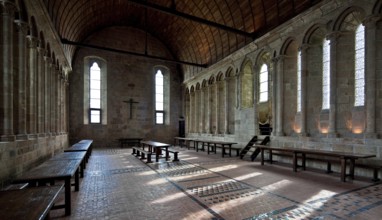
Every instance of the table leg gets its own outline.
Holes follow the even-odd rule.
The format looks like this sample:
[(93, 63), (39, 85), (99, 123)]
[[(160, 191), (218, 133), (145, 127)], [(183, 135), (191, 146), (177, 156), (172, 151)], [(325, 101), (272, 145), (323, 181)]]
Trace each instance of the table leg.
[(341, 180), (342, 182), (346, 182), (346, 158), (341, 158)]
[(269, 156), (270, 164), (273, 164), (273, 153), (271, 149), (269, 149)]
[(75, 191), (79, 191), (79, 169), (78, 167), (75, 173)]
[(165, 147), (166, 155), (166, 161), (170, 160), (169, 159), (169, 154), (168, 147)]
[(295, 152), (293, 152), (293, 171), (296, 172), (297, 172), (297, 153)]
[(228, 145), (229, 149), (229, 155), (231, 158), (231, 149), (232, 145), (230, 144)]
[(155, 148), (156, 158), (156, 162), (159, 162), (159, 157), (160, 153), (159, 148)]
[(264, 149), (261, 149), (261, 165), (264, 165)]
[(303, 170), (306, 170), (306, 154), (304, 153), (302, 153), (302, 166)]
[(349, 175), (351, 179), (354, 179), (354, 173), (355, 163), (355, 159), (353, 158), (348, 159), (350, 160), (349, 171)]
[(196, 150), (197, 153), (199, 149), (198, 148), (198, 141), (194, 141), (194, 147)]
[(70, 182), (71, 178), (70, 177), (66, 177), (68, 178), (65, 178), (65, 215), (67, 215), (67, 216), (71, 214), (71, 180)]

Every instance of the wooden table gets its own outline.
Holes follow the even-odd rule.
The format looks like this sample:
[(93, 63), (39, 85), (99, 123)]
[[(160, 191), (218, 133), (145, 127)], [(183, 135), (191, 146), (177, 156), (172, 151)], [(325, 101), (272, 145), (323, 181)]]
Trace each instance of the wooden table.
[(85, 155), (86, 157), (86, 151), (74, 151), (70, 152), (66, 152), (60, 153), (49, 159), (52, 160), (71, 160), (75, 159), (76, 160), (81, 160), (80, 169), (80, 177), (84, 177), (84, 169), (86, 169), (86, 160)]
[(120, 139), (116, 139), (119, 141), (121, 149), (124, 145), (127, 144), (127, 146), (138, 146), (143, 139), (144, 138), (118, 138)]
[(86, 163), (90, 157), (92, 152), (92, 140), (83, 140), (79, 142), (64, 150), (64, 152), (73, 152), (82, 151), (86, 151)]
[(20, 177), (17, 178), (12, 182), (17, 183), (29, 183), (30, 186), (36, 186), (45, 185), (47, 182), (54, 186), (55, 180), (64, 180), (65, 194), (65, 205), (56, 206), (56, 208), (65, 208), (65, 214), (70, 216), (71, 212), (71, 177), (75, 176), (75, 191), (79, 191), (79, 168), (81, 160), (74, 160), (48, 160), (42, 164), (30, 170)]
[(222, 149), (222, 156), (223, 158), (226, 153), (226, 149), (227, 147), (229, 151), (228, 154), (231, 158), (232, 154), (232, 146), (233, 144), (237, 144), (236, 142), (218, 141), (212, 140), (194, 139), (193, 138), (194, 144), (194, 146), (197, 152), (199, 151), (199, 146), (198, 148), (199, 142), (202, 143), (202, 147), (201, 150), (205, 151), (204, 147), (207, 146), (207, 153), (213, 152), (216, 153), (216, 149), (217, 147), (221, 147)]
[(148, 147), (150, 152), (155, 152), (156, 158), (156, 162), (158, 162), (163, 148), (165, 151), (165, 155), (166, 161), (169, 160), (169, 154), (168, 147), (170, 147), (170, 144), (163, 143), (154, 141), (141, 141), (141, 145), (144, 151), (145, 146), (147, 146)]
[(49, 212), (52, 208), (57, 197), (59, 193), (63, 187), (63, 185), (59, 185), (55, 186), (24, 188), (26, 189), (16, 190), (0, 191), (0, 218), (5, 220), (6, 219), (32, 219), (30, 220), (39, 219), (45, 219)]
[[(348, 176), (352, 179), (354, 179), (355, 160), (359, 159), (363, 159), (375, 157), (377, 156), (373, 154), (363, 154), (344, 152), (335, 151), (321, 150), (302, 148), (290, 148), (284, 147), (286, 148), (275, 147), (260, 145), (254, 145), (261, 150), (261, 165), (264, 165), (264, 151), (268, 150), (269, 154), (269, 160), (272, 164), (272, 152), (277, 151), (288, 152), (292, 154), (293, 160), (293, 171), (297, 173), (297, 168), (300, 167), (304, 170), (306, 169), (306, 155), (316, 155), (323, 156), (334, 157), (339, 159), (341, 165), (341, 169), (340, 178), (342, 182), (346, 182), (346, 177)], [(298, 157), (300, 157), (302, 161), (301, 166), (298, 165)], [(347, 175), (346, 170), (347, 164), (349, 161), (349, 172)]]

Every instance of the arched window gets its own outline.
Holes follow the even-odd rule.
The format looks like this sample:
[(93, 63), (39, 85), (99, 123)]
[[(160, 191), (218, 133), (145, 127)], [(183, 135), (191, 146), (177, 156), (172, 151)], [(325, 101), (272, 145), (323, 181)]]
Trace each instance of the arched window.
[(164, 78), (161, 70), (157, 70), (156, 74), (155, 75), (155, 123), (158, 124), (164, 124), (165, 115), (164, 112)]
[(297, 57), (297, 112), (301, 112), (302, 105), (301, 100), (301, 91), (302, 93), (301, 82), (301, 52), (299, 49)]
[(89, 82), (89, 122), (92, 123), (101, 123), (101, 70), (97, 62), (93, 62), (92, 66), (90, 67)]
[(268, 68), (266, 64), (263, 64), (261, 67), (259, 77), (259, 102), (267, 102), (268, 100)]
[(107, 70), (107, 66), (105, 61), (98, 57), (90, 56), (84, 58), (84, 103), (83, 107), (84, 113), (84, 124), (107, 124), (107, 75), (106, 77)]
[(323, 45), (323, 52), (322, 57), (323, 67), (322, 72), (323, 70), (322, 79), (322, 109), (329, 109), (330, 107), (330, 41), (325, 39), (324, 38)]
[(355, 93), (354, 106), (364, 106), (365, 102), (365, 32), (364, 27), (361, 23), (357, 28), (355, 34), (355, 89)]

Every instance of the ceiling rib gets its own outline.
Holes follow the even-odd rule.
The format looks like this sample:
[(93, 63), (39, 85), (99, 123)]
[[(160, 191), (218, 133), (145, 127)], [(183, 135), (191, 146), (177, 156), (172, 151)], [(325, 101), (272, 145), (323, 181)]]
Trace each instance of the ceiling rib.
[(157, 11), (176, 16), (190, 20), (196, 22), (210, 26), (227, 31), (240, 35), (254, 39), (254, 34), (250, 33), (240, 30), (227, 26), (218, 23), (203, 19), (202, 18), (191, 15), (184, 13), (178, 11), (170, 8), (155, 4), (144, 1), (136, 0), (126, 0), (129, 2), (135, 4), (152, 9)]
[(61, 43), (64, 44), (87, 48), (102, 50), (117, 53), (125, 54), (135, 56), (143, 57), (151, 59), (163, 61), (173, 63), (187, 65), (200, 67), (205, 68), (209, 67), (208, 66), (207, 64), (201, 64), (184, 61), (174, 60), (169, 59), (161, 57), (144, 54), (128, 51), (111, 48), (98, 46), (96, 45), (86, 44), (72, 41), (65, 39), (61, 39)]

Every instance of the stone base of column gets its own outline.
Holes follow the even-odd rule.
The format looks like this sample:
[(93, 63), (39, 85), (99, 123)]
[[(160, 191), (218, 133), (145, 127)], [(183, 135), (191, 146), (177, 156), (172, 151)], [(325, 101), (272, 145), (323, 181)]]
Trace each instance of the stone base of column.
[(37, 139), (38, 135), (36, 134), (28, 134), (28, 139)]
[(28, 135), (26, 134), (20, 134), (16, 135), (16, 140), (28, 140)]
[(44, 133), (40, 133), (39, 132), (38, 137), (45, 137), (47, 135)]
[(16, 136), (14, 135), (1, 135), (0, 138), (0, 142), (11, 142), (16, 140)]
[(377, 139), (378, 138), (378, 134), (376, 133), (365, 133), (365, 138), (370, 139)]
[(330, 138), (335, 138), (339, 137), (339, 134), (335, 132), (331, 132), (326, 135)]
[(285, 133), (280, 131), (278, 131), (277, 133), (276, 131), (276, 136), (285, 136)]

